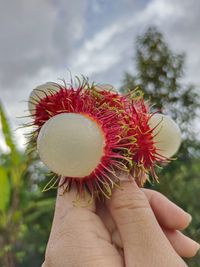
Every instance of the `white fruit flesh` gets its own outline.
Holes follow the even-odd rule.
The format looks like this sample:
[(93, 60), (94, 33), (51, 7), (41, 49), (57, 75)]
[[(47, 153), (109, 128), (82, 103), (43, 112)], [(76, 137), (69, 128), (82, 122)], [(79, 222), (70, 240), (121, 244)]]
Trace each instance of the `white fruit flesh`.
[(29, 98), (28, 105), (28, 106), (30, 113), (34, 115), (35, 111), (35, 107), (40, 99), (41, 99), (47, 96), (45, 95), (50, 95), (54, 93), (55, 91), (55, 93), (61, 89), (53, 83), (49, 82), (46, 83), (41, 85), (32, 90), (32, 91)]
[(164, 156), (168, 158), (172, 157), (178, 150), (180, 146), (181, 142), (181, 133), (179, 128), (177, 124), (169, 117), (165, 115), (161, 114), (154, 114), (149, 121), (149, 125), (152, 129), (156, 126), (157, 126), (153, 132), (154, 136), (155, 134), (154, 141), (156, 142), (155, 146), (157, 147), (159, 153)]
[(51, 118), (41, 128), (37, 141), (37, 147), (41, 159), (49, 169), (59, 175), (81, 178), (91, 174), (98, 165), (99, 164), (104, 153), (104, 144), (105, 142), (103, 132), (95, 121), (83, 115), (74, 113), (62, 113)]

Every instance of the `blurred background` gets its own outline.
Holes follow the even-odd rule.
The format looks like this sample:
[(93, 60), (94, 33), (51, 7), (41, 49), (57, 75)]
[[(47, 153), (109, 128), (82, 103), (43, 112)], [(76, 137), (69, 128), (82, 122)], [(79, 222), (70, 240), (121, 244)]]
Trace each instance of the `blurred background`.
[[(186, 233), (200, 243), (200, 139), (199, 135), (200, 127), (200, 33), (199, 29), (200, 17), (200, 0), (137, 0), (106, 0), (72, 0), (30, 0), (6, 1), (0, 0), (0, 7), (0, 158), (0, 266), (7, 267), (40, 266), (44, 258), (44, 253), (51, 225), (56, 191), (52, 190), (46, 193), (40, 192), (49, 179), (46, 175), (48, 171), (37, 158), (25, 154), (26, 140), (24, 136), (26, 129), (18, 129), (21, 124), (29, 120), (17, 118), (28, 115), (27, 106), (27, 99), (32, 89), (38, 85), (48, 81), (58, 82), (60, 77), (70, 81), (70, 71), (73, 76), (82, 74), (97, 83), (111, 84), (122, 93), (126, 93), (127, 88), (132, 90), (139, 84), (144, 91), (146, 99), (150, 99), (153, 104), (165, 114), (169, 114), (179, 125), (182, 131), (183, 141), (177, 160), (173, 162), (162, 170), (157, 170), (161, 184), (147, 185), (163, 193), (178, 204), (193, 216), (193, 220)], [(188, 261), (189, 266), (200, 266), (200, 255)]]

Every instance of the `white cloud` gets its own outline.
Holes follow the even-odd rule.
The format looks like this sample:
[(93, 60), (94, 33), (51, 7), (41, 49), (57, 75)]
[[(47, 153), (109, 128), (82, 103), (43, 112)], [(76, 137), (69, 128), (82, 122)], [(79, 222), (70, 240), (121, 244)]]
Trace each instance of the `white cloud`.
[[(162, 31), (173, 50), (186, 52), (187, 56), (186, 80), (200, 84), (200, 77), (199, 73), (200, 65), (199, 49), (200, 45), (200, 32), (198, 31), (200, 6), (200, 2), (195, 0), (152, 0), (137, 6), (136, 2), (129, 0), (122, 2), (118, 1), (111, 3), (106, 2), (102, 6), (99, 1), (94, 1), (93, 5), (89, 1), (74, 0), (76, 1), (34, 0), (15, 2), (9, 0), (0, 3), (0, 30), (1, 34), (0, 45), (0, 96), (15, 127), (21, 123), (14, 118), (23, 114), (27, 106), (19, 101), (27, 99), (31, 89), (37, 85), (50, 80), (55, 81), (59, 78), (68, 78), (67, 67), (71, 70), (74, 75), (82, 73), (98, 82), (104, 82), (119, 86), (125, 70), (134, 71), (133, 55), (134, 49), (134, 40), (137, 35), (143, 33), (148, 26), (155, 25)], [(98, 30), (95, 30), (95, 24), (98, 18)], [(23, 139), (20, 130), (17, 138)]]
[(62, 66), (70, 52), (75, 41), (79, 40), (82, 36), (84, 27), (84, 17), (87, 1), (76, 0), (74, 1), (66, 1), (60, 0), (55, 2), (46, 0), (42, 1), (38, 0), (20, 1), (9, 1), (1, 1), (0, 14), (0, 29), (1, 35), (0, 48), (0, 68), (1, 78), (0, 83), (7, 89), (12, 89), (14, 84), (21, 82), (22, 79), (27, 78), (31, 78), (39, 73), (41, 69), (46, 67), (51, 68), (57, 68)]
[[(110, 72), (110, 82), (114, 82), (115, 84), (119, 84), (121, 78), (113, 72), (113, 68), (117, 71), (117, 65), (122, 71), (126, 70), (133, 69), (133, 43), (134, 38), (139, 34), (143, 33), (145, 29), (151, 25), (156, 25), (164, 34), (172, 49), (178, 52), (184, 52), (187, 54), (186, 69), (186, 80), (196, 83), (200, 83), (199, 75), (197, 71), (193, 71), (200, 67), (200, 59), (197, 55), (199, 49), (200, 39), (200, 35), (195, 26), (200, 22), (199, 13), (193, 10), (200, 10), (200, 2), (192, 1), (168, 0), (170, 1), (160, 0), (151, 0), (145, 7), (130, 15), (125, 15), (112, 21), (111, 25), (103, 25), (101, 31), (95, 33), (90, 39), (86, 39), (85, 41), (78, 51), (74, 51), (73, 61), (70, 62), (70, 68), (72, 68), (73, 72), (83, 73), (89, 76), (96, 77), (103, 80), (106, 72)], [(122, 65), (125, 69), (121, 69)]]
[(200, 58), (199, 54), (200, 44), (200, 33), (198, 29), (198, 25), (200, 24), (200, 19), (199, 15), (200, 9), (200, 2), (195, 0), (188, 1), (186, 0), (152, 0), (149, 4), (145, 10), (143, 15), (146, 19), (146, 24), (148, 25), (152, 23), (160, 28), (159, 29), (164, 33), (165, 38), (170, 45), (172, 49), (178, 52), (182, 52), (186, 53), (186, 57), (185, 80), (195, 83), (200, 85), (200, 77), (198, 71), (200, 68)]

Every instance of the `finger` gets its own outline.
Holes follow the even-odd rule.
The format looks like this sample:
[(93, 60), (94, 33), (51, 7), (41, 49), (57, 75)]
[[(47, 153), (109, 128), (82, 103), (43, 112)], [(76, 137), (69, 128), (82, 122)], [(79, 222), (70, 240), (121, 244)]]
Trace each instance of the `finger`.
[(196, 242), (183, 234), (179, 231), (166, 229), (163, 229), (164, 232), (170, 242), (173, 246), (173, 247), (180, 256), (183, 257), (189, 258), (195, 256), (198, 251), (200, 247), (200, 245)]
[(135, 182), (125, 182), (122, 184), (123, 190), (116, 188), (113, 192), (111, 199), (106, 203), (116, 224), (120, 234), (124, 249), (126, 267), (133, 266), (135, 261), (140, 267), (147, 266), (151, 267), (154, 266), (186, 266), (182, 260), (177, 254), (167, 239), (159, 225), (155, 217), (149, 204), (148, 200), (143, 191), (139, 189)]
[[(187, 213), (182, 209), (172, 202), (170, 200), (160, 193), (153, 190), (147, 189), (142, 189), (143, 193), (144, 192), (148, 199), (151, 207), (155, 215), (157, 220), (162, 227), (170, 229), (182, 230), (186, 228), (190, 223), (192, 219), (191, 215)], [(111, 234), (114, 230), (115, 230), (116, 226), (107, 208), (101, 203), (97, 203), (97, 208), (96, 212), (101, 218), (105, 225)]]
[[(195, 255), (197, 250), (198, 250), (199, 244), (187, 237), (178, 231), (174, 231), (165, 229), (163, 231), (173, 247), (176, 251), (181, 257), (191, 257)], [(119, 248), (123, 248), (123, 246), (119, 232), (107, 208), (100, 203), (98, 203), (97, 208), (97, 213), (101, 218), (107, 228), (111, 234), (112, 242), (114, 244)], [(147, 190), (143, 190), (148, 198), (152, 200), (152, 196), (157, 195), (158, 197), (157, 201), (155, 205), (158, 205), (160, 202), (160, 197), (164, 201), (169, 202), (167, 206), (167, 210), (163, 215), (162, 220), (168, 219), (165, 215), (169, 214), (169, 218), (171, 215), (171, 211), (173, 214), (174, 210), (176, 212), (178, 217), (180, 211), (180, 217), (183, 213), (183, 219), (184, 217), (184, 212), (181, 208), (180, 210), (176, 205), (170, 205), (173, 204), (173, 203), (159, 193), (152, 191), (154, 190), (149, 190), (145, 189)], [(162, 223), (167, 226), (166, 227), (171, 225), (167, 223)], [(175, 222), (174, 226), (176, 226), (178, 222)], [(178, 208), (177, 211), (176, 211), (176, 207)], [(152, 204), (151, 201), (150, 204)], [(161, 219), (160, 222), (162, 222)]]
[(70, 191), (63, 194), (65, 190), (65, 186), (63, 187), (59, 187), (57, 196), (54, 219), (52, 228), (47, 248), (46, 250), (45, 263), (50, 266), (75, 266), (79, 267), (100, 266), (113, 266), (121, 267), (123, 266), (123, 262), (122, 258), (115, 247), (111, 243), (111, 238), (109, 232), (107, 231), (99, 217), (95, 213), (95, 206), (89, 195), (85, 194), (81, 196), (74, 185)]
[(66, 192), (66, 184), (63, 184), (63, 179), (65, 178), (61, 178), (60, 185), (58, 188), (57, 196), (56, 201), (54, 217), (54, 223), (56, 223), (63, 219), (71, 210), (78, 209), (82, 208), (90, 211), (95, 212), (95, 206), (94, 199), (85, 191), (83, 191), (81, 195), (77, 190), (75, 184), (72, 185), (69, 191)]
[[(182, 228), (188, 224), (188, 216), (190, 220), (190, 216), (180, 208), (174, 204), (161, 194), (157, 192), (152, 190), (145, 189), (143, 190), (149, 201), (151, 206), (154, 210), (155, 215), (157, 215), (157, 219), (162, 226), (162, 227), (166, 227), (170, 228), (174, 230), (180, 228)], [(165, 229), (164, 232), (169, 240), (171, 244), (178, 254), (182, 257), (190, 257), (194, 256), (199, 245), (196, 242), (177, 231), (171, 231)], [(112, 242), (119, 248), (123, 248), (123, 246), (119, 232), (107, 208), (100, 203), (98, 203), (97, 208), (97, 213), (101, 218), (107, 228), (111, 234)], [(158, 209), (154, 208), (158, 205), (160, 205)], [(166, 210), (161, 209), (165, 205)], [(161, 204), (164, 203), (164, 205)], [(180, 217), (180, 222), (179, 220)]]
[(95, 205), (94, 201), (89, 195), (86, 191), (80, 196), (75, 185), (73, 184), (70, 189), (70, 190), (66, 192), (66, 184), (63, 184), (64, 178), (61, 178), (58, 189), (57, 194), (57, 196), (55, 206), (54, 215), (50, 236), (51, 240), (52, 236), (56, 235), (59, 230), (61, 225), (65, 220), (67, 216), (74, 212), (81, 210), (92, 212), (95, 212)]
[(98, 266), (121, 267), (123, 266), (123, 260), (114, 245), (111, 244), (111, 239), (109, 234), (99, 217), (94, 213), (88, 210), (75, 208), (65, 217), (64, 217), (62, 222), (54, 233), (50, 238), (48, 247), (46, 255), (46, 262), (49, 263), (49, 266), (57, 266), (61, 267), (65, 266), (88, 267)]
[[(186, 236), (179, 231), (176, 230), (162, 229), (168, 239), (175, 250), (177, 252), (179, 256), (189, 258), (195, 256), (198, 251), (200, 247), (198, 243)], [(123, 246), (119, 232), (117, 229), (115, 229), (112, 234), (112, 242), (119, 248), (123, 248)]]
[(158, 221), (161, 226), (166, 228), (173, 229), (182, 230), (186, 228), (190, 223), (192, 219), (191, 215), (187, 213), (182, 209), (172, 202), (170, 200), (160, 193), (153, 190), (147, 189), (142, 189), (143, 193), (144, 192), (148, 199), (152, 209)]
[(112, 218), (112, 217), (106, 205), (103, 204), (105, 203), (97, 202), (96, 203), (96, 214), (100, 217), (108, 231), (112, 234), (116, 229), (116, 225)]
[(112, 239), (112, 243), (116, 245), (117, 248), (119, 248), (123, 249), (123, 246), (119, 232), (116, 227), (115, 232), (114, 230), (111, 237)]

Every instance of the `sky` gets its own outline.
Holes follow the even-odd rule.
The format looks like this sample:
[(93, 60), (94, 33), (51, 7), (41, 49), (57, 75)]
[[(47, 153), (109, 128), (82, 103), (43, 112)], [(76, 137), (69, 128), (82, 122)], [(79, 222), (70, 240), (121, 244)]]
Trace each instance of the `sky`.
[[(163, 34), (171, 49), (176, 53), (186, 52), (185, 78), (184, 82), (191, 82), (200, 87), (200, 1), (196, 0), (106, 0), (30, 0), (0, 1), (0, 100), (3, 104), (12, 126), (15, 131), (15, 139), (21, 149), (25, 145), (24, 130), (16, 129), (25, 121), (16, 117), (28, 115), (26, 102), (32, 89), (39, 85), (48, 81), (59, 82), (60, 78), (70, 81), (70, 71), (73, 76), (82, 74), (94, 82), (111, 84), (117, 88), (122, 82), (125, 70), (134, 74), (134, 43), (138, 35), (143, 34), (149, 26), (156, 26)], [(0, 134), (0, 147), (6, 149), (5, 145)]]

